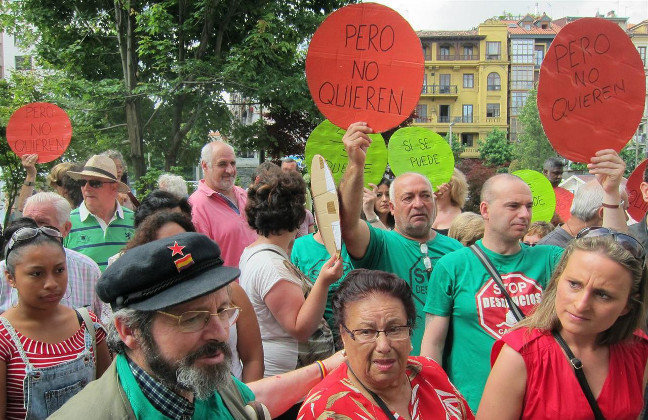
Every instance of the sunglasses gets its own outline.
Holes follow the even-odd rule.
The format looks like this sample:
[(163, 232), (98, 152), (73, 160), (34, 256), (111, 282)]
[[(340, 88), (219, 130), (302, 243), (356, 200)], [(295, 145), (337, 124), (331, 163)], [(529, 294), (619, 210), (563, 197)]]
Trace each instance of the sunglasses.
[(43, 226), (38, 228), (26, 227), (21, 228), (14, 232), (9, 241), (5, 249), (5, 259), (7, 258), (10, 252), (14, 247), (17, 243), (33, 239), (41, 233), (51, 237), (62, 239), (62, 234), (56, 229), (52, 227)]
[(576, 236), (577, 239), (590, 237), (599, 237), (612, 236), (615, 242), (631, 253), (636, 259), (643, 261), (646, 255), (645, 250), (641, 243), (634, 238), (633, 236), (603, 227), (586, 227), (580, 231)]
[(81, 187), (83, 187), (87, 184), (92, 188), (96, 189), (100, 188), (105, 184), (109, 184), (116, 183), (113, 181), (107, 181), (91, 180), (81, 179), (77, 181)]

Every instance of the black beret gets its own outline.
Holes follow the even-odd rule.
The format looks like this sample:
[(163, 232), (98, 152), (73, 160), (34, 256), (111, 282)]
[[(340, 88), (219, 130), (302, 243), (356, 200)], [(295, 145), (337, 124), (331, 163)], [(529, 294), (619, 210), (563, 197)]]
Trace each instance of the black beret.
[(200, 233), (187, 232), (150, 242), (129, 250), (106, 269), (99, 280), (96, 287), (97, 294), (102, 301), (110, 304), (113, 310), (128, 308), (145, 311), (158, 310), (189, 301), (224, 287), (241, 275), (238, 268), (223, 266), (218, 245), (208, 237)]

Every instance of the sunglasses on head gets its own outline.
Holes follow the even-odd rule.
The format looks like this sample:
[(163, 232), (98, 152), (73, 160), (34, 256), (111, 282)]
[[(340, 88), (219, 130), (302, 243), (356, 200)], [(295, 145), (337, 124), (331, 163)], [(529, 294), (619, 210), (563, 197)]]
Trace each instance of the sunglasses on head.
[(91, 187), (96, 189), (100, 188), (104, 185), (102, 184), (107, 184), (116, 183), (113, 181), (109, 181), (91, 180), (81, 179), (77, 181), (81, 187), (83, 187), (87, 184)]
[(645, 257), (645, 250), (641, 243), (636, 240), (633, 236), (603, 227), (586, 227), (579, 232), (576, 236), (577, 239), (584, 238), (611, 236), (614, 240), (617, 243), (632, 254), (637, 259), (643, 261)]
[(62, 235), (56, 228), (45, 226), (36, 228), (30, 227), (24, 227), (17, 230), (13, 233), (5, 249), (5, 258), (7, 258), (10, 252), (14, 247), (17, 243), (33, 239), (41, 233), (51, 237), (62, 239)]

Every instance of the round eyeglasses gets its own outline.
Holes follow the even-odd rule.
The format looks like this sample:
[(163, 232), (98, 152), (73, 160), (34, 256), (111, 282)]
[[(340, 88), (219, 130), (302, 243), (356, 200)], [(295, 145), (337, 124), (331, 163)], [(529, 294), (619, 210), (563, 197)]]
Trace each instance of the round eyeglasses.
[(159, 313), (173, 318), (177, 320), (177, 327), (182, 332), (196, 332), (202, 330), (208, 323), (212, 316), (216, 316), (223, 327), (228, 328), (234, 324), (240, 315), (241, 308), (235, 306), (219, 310), (215, 314), (208, 311), (189, 311), (185, 312), (180, 315), (176, 315), (162, 311), (156, 311)]

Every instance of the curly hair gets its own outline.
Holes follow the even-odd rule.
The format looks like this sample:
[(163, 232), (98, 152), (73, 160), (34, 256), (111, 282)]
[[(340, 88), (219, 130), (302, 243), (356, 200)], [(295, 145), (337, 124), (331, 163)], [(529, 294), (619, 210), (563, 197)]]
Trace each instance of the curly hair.
[(178, 208), (189, 217), (191, 217), (191, 207), (186, 197), (180, 198), (170, 192), (161, 190), (154, 190), (143, 199), (135, 212), (134, 219), (134, 227), (137, 228), (144, 222), (144, 220), (156, 212), (162, 210), (168, 210)]
[(248, 189), (248, 198), (247, 205), (245, 210), (249, 226), (259, 234), (267, 237), (271, 234), (278, 235), (285, 231), (292, 231), (297, 230), (305, 218), (306, 214), (304, 206), (306, 193), (306, 184), (300, 174), (293, 172), (270, 172), (262, 175), (260, 179)]
[(70, 171), (74, 171), (78, 172), (83, 170), (83, 165), (78, 163), (70, 162), (63, 162), (54, 166), (50, 171), (47, 178), (48, 184), (55, 190), (57, 185), (65, 190), (65, 197), (73, 208), (77, 208), (83, 201), (83, 198), (79, 182), (71, 178), (67, 173)]
[(186, 232), (195, 232), (195, 228), (189, 217), (185, 213), (175, 211), (163, 210), (155, 213), (149, 216), (138, 226), (132, 239), (127, 244), (123, 251), (125, 251), (152, 241), (156, 240), (158, 232), (163, 226), (169, 223), (175, 223), (181, 226)]

